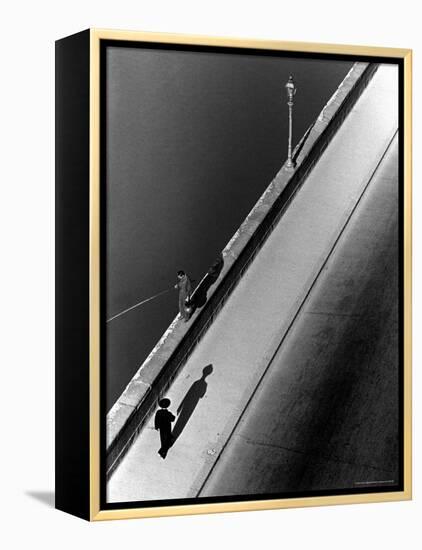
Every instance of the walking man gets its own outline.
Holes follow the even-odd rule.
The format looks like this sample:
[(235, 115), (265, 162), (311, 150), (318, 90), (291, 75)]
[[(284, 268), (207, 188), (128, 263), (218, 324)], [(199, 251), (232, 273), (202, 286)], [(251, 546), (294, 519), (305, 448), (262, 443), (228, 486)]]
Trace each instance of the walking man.
[(159, 402), (160, 409), (156, 412), (155, 419), (155, 429), (160, 432), (161, 447), (158, 452), (163, 459), (165, 459), (168, 451), (172, 444), (172, 428), (171, 423), (175, 420), (175, 416), (171, 412), (167, 410), (170, 404), (170, 400), (166, 398), (162, 398)]
[(179, 290), (179, 311), (186, 323), (189, 320), (192, 309), (189, 305), (191, 292), (191, 282), (187, 274), (183, 270), (179, 270), (177, 274), (178, 278), (178, 282), (174, 287)]

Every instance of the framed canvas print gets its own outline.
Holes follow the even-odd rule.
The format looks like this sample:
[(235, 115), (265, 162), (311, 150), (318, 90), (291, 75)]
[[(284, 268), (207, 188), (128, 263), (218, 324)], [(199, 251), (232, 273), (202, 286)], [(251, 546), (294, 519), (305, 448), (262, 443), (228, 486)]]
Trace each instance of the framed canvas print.
[(231, 39), (90, 29), (56, 42), (56, 507), (90, 520), (411, 499), (411, 50), (400, 49)]

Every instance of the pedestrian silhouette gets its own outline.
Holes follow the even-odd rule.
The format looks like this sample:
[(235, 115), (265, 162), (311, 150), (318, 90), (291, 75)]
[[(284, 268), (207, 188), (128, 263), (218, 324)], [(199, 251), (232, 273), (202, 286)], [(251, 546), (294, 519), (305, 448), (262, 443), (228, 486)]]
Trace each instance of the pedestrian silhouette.
[(200, 399), (204, 398), (207, 388), (207, 383), (205, 380), (213, 371), (213, 366), (210, 364), (203, 368), (202, 377), (194, 382), (184, 397), (177, 410), (178, 418), (173, 431), (172, 438), (173, 444), (180, 435), (189, 420), (197, 405)]
[(154, 424), (155, 424), (155, 429), (160, 431), (161, 447), (158, 452), (163, 459), (165, 459), (168, 451), (172, 444), (172, 436), (171, 423), (175, 420), (175, 416), (171, 412), (167, 410), (171, 403), (169, 399), (163, 397), (159, 402), (160, 409), (156, 412)]

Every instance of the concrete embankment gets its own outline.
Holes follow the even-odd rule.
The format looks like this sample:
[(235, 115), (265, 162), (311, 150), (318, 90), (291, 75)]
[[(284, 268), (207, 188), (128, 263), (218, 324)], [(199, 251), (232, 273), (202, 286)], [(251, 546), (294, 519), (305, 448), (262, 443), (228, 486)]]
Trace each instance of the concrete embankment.
[(157, 400), (168, 390), (181, 367), (189, 359), (195, 347), (207, 331), (252, 261), (259, 252), (300, 187), (331, 141), (370, 80), (376, 69), (376, 65), (361, 63), (356, 63), (307, 134), (296, 153), (296, 169), (291, 173), (283, 167), (222, 253), (223, 262), (217, 280), (207, 290), (207, 302), (197, 310), (187, 325), (177, 317), (127, 387), (108, 415), (107, 420), (107, 470), (110, 475), (117, 466), (156, 406)]

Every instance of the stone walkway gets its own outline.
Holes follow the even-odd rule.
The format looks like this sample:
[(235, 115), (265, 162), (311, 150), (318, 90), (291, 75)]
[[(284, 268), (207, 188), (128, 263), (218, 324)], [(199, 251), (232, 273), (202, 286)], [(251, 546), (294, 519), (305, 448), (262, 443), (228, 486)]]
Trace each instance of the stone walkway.
[(398, 384), (399, 368), (398, 293), (398, 141), (396, 137), (363, 196), (264, 377), (199, 496), (285, 493), (314, 490), (333, 490), (347, 488), (391, 487), (399, 483), (399, 440), (398, 427), (399, 403)]

